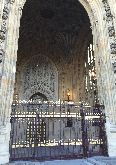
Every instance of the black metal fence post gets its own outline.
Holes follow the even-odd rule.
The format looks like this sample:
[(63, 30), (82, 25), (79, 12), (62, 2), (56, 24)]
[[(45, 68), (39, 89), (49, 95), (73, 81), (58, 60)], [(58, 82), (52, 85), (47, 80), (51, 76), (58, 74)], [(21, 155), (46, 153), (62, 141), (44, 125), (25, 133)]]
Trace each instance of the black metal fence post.
[(88, 140), (86, 128), (85, 117), (85, 113), (83, 108), (83, 104), (81, 104), (80, 108), (81, 122), (82, 136), (82, 141), (83, 153), (83, 157), (86, 158), (88, 157)]

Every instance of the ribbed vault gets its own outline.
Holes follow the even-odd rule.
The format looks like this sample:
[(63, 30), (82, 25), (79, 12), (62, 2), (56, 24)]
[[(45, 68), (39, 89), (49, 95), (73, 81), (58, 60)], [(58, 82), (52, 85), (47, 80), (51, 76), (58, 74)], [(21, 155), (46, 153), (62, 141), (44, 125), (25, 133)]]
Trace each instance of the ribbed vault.
[(21, 21), (20, 31), (19, 44), (18, 56), (25, 57), (23, 56), (29, 55), (30, 50), (37, 50), (44, 54), (49, 54), (50, 56), (51, 52), (49, 51), (59, 50), (62, 57), (67, 58), (71, 56), (76, 50), (77, 46), (79, 45), (80, 39), (80, 32), (82, 35), (82, 28), (86, 27), (83, 31), (87, 31), (87, 35), (90, 30), (90, 23), (89, 18), (86, 12), (82, 6), (79, 2), (74, 0), (70, 1), (65, 1), (61, 0), (59, 1), (55, 0), (50, 0), (46, 2), (36, 0), (35, 1), (27, 0), (26, 4), (24, 5), (22, 18)]

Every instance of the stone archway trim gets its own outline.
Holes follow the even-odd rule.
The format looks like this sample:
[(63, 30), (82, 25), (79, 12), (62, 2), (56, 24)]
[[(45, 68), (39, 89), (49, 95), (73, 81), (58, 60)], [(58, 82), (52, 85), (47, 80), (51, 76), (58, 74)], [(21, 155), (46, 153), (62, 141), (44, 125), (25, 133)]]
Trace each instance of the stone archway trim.
[(45, 95), (49, 101), (53, 101), (55, 99), (56, 102), (57, 98), (53, 98), (53, 93), (51, 93), (51, 91), (41, 84), (38, 86), (38, 85), (31, 87), (32, 88), (25, 91), (23, 99), (28, 101), (30, 97), (34, 94), (39, 92)]

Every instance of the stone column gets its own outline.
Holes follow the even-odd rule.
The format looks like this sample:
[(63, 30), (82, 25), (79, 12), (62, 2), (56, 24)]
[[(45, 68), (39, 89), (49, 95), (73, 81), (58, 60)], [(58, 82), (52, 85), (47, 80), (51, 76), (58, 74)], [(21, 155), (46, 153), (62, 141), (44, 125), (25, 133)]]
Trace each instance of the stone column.
[(4, 164), (9, 162), (9, 146), (10, 132), (9, 130), (11, 130), (11, 126), (9, 121), (6, 125), (0, 125), (0, 164)]
[[(97, 79), (98, 87), (98, 91), (100, 102), (104, 104), (105, 105), (106, 123), (106, 128), (108, 147), (108, 152), (109, 156), (116, 156), (116, 145), (115, 141), (116, 137), (116, 95), (115, 76), (115, 71), (112, 65), (112, 53), (115, 53), (109, 48), (111, 48), (109, 42), (110, 42), (110, 38), (109, 37), (106, 33), (108, 27), (106, 25), (106, 20), (104, 20), (101, 28), (101, 32), (97, 32), (97, 30), (98, 29), (94, 28), (94, 34), (98, 34), (93, 36), (95, 36), (94, 41), (95, 48), (96, 64)], [(109, 35), (113, 35), (114, 33), (110, 34)]]
[(12, 0), (6, 1), (8, 0), (6, 0), (4, 6), (3, 14), (2, 19), (2, 24), (1, 26), (4, 31), (3, 35), (2, 40), (0, 43), (0, 50), (2, 50), (2, 54), (0, 51), (1, 58), (0, 63), (0, 164), (4, 164), (9, 162), (9, 147), (10, 133), (11, 127), (10, 123), (11, 103), (12, 105), (14, 87), (15, 77), (16, 68), (17, 52), (18, 44), (19, 32), (20, 18), (21, 10), (18, 9), (18, 6), (19, 0), (16, 1)]
[[(107, 110), (107, 120), (106, 125), (108, 141), (108, 150), (109, 156), (116, 156), (116, 141), (115, 143), (116, 135), (116, 30), (116, 26), (115, 21), (116, 23), (116, 17), (115, 19), (116, 12), (114, 9), (116, 5), (115, 6), (115, 2), (113, 6), (110, 4), (113, 4), (113, 0), (102, 0), (102, 2), (104, 6), (104, 18), (105, 24), (104, 29), (107, 28), (107, 30), (108, 34), (106, 38), (106, 42), (109, 42), (109, 44), (107, 44), (107, 50), (106, 54), (110, 54), (109, 55), (106, 60), (106, 68), (107, 66), (106, 73), (107, 71), (106, 78), (106, 84), (105, 86), (106, 90), (105, 94), (107, 95), (105, 102), (106, 102)], [(105, 34), (104, 35), (105, 37)]]
[[(5, 80), (5, 76), (4, 67), (5, 57), (5, 53), (7, 37), (8, 19), (10, 8), (10, 3), (7, 3), (6, 0), (2, 1), (0, 5), (1, 5), (1, 9), (4, 9), (1, 11), (0, 28), (0, 164), (8, 163), (9, 161), (9, 145), (10, 127), (10, 123), (6, 117), (5, 113), (6, 109), (5, 107), (4, 100), (6, 100), (6, 96), (7, 90), (6, 83), (7, 85), (7, 77)], [(2, 84), (4, 84), (4, 88), (2, 88)], [(6, 78), (8, 74), (6, 71)]]

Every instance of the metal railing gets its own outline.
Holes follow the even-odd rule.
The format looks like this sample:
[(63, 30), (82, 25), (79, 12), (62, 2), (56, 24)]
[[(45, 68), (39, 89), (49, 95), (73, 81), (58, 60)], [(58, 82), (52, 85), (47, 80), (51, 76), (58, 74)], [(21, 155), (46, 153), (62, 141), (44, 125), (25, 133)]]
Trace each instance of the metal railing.
[(47, 104), (22, 104), (12, 105), (11, 122), (11, 129), (10, 152), (10, 160), (29, 160), (33, 159), (38, 160), (63, 159), (80, 158), (87, 157), (95, 155), (107, 155), (107, 140), (105, 130), (105, 119), (104, 106), (97, 105), (96, 107), (83, 106), (63, 104), (51, 104), (45, 103)]

